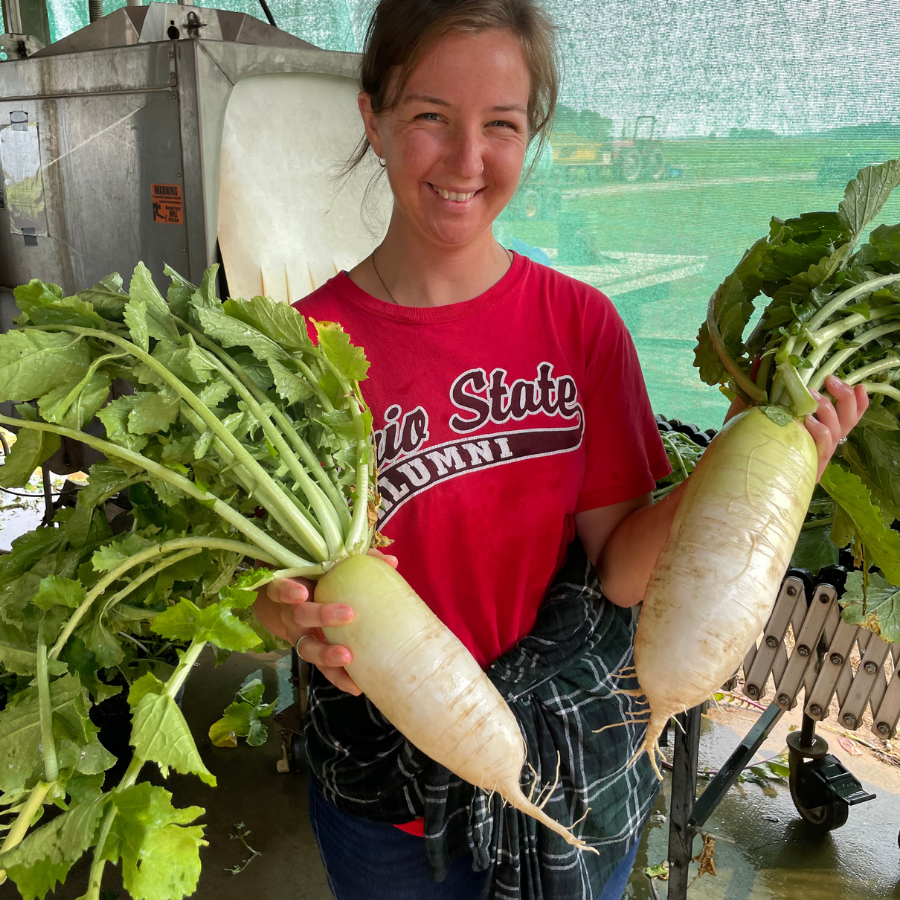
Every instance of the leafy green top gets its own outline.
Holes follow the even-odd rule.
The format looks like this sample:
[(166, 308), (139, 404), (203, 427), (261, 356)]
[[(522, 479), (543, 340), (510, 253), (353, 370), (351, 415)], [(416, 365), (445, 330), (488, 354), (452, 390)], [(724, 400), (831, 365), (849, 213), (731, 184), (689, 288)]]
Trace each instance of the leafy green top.
[[(59, 287), (36, 280), (16, 290), (19, 329), (0, 336), (0, 401), (16, 401), (18, 418), (0, 417), (0, 424), (18, 429), (18, 439), (0, 471), (0, 486), (23, 486), (66, 438), (81, 440), (107, 457), (94, 465), (73, 509), (62, 509), (53, 523), (19, 538), (0, 564), (0, 681), (10, 697), (0, 712), (0, 807), (17, 816), (0, 848), (0, 883), (10, 876), (26, 900), (50, 891), (83, 853), (95, 846), (88, 899), (98, 900), (104, 863), (121, 861), (125, 885), (135, 898), (176, 900), (196, 889), (203, 827), (190, 824), (203, 810), (175, 810), (166, 791), (135, 782), (145, 761), (213, 783), (173, 697), (207, 642), (219, 654), (274, 645), (249, 611), (259, 587), (278, 575), (319, 576), (350, 553), (364, 553), (375, 536), (369, 520), (375, 503), (371, 416), (358, 389), (369, 364), (336, 323), (313, 323), (315, 342), (299, 312), (261, 297), (221, 302), (214, 296), (215, 266), (197, 287), (167, 268), (171, 282), (165, 299), (140, 263), (126, 292), (117, 274), (70, 298)], [(114, 761), (98, 742), (87, 711), (122, 688), (127, 684), (135, 758), (116, 790), (102, 793), (103, 773)], [(128, 530), (115, 534), (104, 511), (111, 497), (130, 508)], [(263, 708), (248, 714), (239, 703), (229, 714), (257, 741)], [(31, 829), (34, 815), (49, 801), (67, 811), (47, 825)], [(252, 569), (254, 559), (273, 567)]]

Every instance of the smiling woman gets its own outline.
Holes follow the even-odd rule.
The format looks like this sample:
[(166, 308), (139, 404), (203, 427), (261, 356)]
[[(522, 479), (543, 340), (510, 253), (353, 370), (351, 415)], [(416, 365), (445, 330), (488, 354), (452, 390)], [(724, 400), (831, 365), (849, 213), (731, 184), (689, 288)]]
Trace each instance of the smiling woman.
[[(494, 237), (492, 224), (517, 189), (528, 151), (547, 132), (557, 97), (554, 28), (533, 0), (380, 0), (368, 29), (358, 101), (366, 133), (349, 169), (371, 152), (379, 158), (393, 193), (393, 212), (382, 244), (350, 272), (341, 272), (297, 305), (310, 321), (339, 321), (370, 360), (365, 392), (378, 438), (378, 526), (393, 540), (391, 563), (476, 659), (515, 714), (528, 751), (520, 784), (544, 794), (545, 811), (596, 853), (583, 853), (556, 833), (449, 773), (401, 735), (350, 677), (365, 653), (353, 653), (357, 598), (317, 603), (312, 582), (272, 581), (254, 606), (264, 626), (295, 644), (312, 669), (306, 736), (313, 828), (336, 900), (476, 900), (529, 900), (540, 897), (621, 898), (658, 785), (646, 756), (629, 765), (647, 730), (633, 711), (633, 618), (628, 607), (640, 601), (683, 494), (677, 491), (650, 507), (651, 489), (669, 470), (630, 336), (609, 299), (598, 290), (505, 249)], [(860, 415), (849, 387), (836, 415), (829, 402), (816, 439), (823, 460)], [(397, 695), (410, 689), (420, 672), (387, 675)], [(483, 728), (477, 728), (479, 747), (497, 749)]]

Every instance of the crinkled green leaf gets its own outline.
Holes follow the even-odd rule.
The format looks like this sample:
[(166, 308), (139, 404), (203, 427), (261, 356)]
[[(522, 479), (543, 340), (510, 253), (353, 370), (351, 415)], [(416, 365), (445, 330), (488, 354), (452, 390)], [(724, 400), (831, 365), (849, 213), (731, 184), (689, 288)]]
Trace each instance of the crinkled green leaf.
[(99, 611), (95, 611), (79, 627), (75, 633), (82, 640), (89, 651), (94, 654), (101, 668), (111, 667), (119, 664), (124, 659), (124, 652), (119, 639), (111, 628), (104, 622), (104, 618)]
[(9, 579), (27, 572), (40, 560), (57, 551), (65, 542), (65, 536), (62, 531), (47, 525), (26, 533), (13, 540), (10, 554), (0, 555), (0, 590)]
[(85, 589), (79, 581), (55, 576), (48, 576), (42, 579), (39, 590), (32, 600), (34, 606), (45, 609), (49, 608), (55, 605), (59, 605), (75, 609), (85, 600)]
[(19, 431), (16, 441), (0, 469), (0, 487), (23, 487), (27, 485), (36, 468), (46, 461), (59, 447), (61, 442), (58, 435), (29, 428), (23, 426)]
[(83, 640), (77, 636), (73, 636), (67, 642), (60, 655), (60, 659), (64, 661), (72, 674), (76, 675), (81, 683), (88, 691), (95, 703), (99, 703), (122, 692), (121, 686), (108, 684), (98, 678), (100, 665), (95, 655), (88, 650)]
[(129, 288), (131, 303), (143, 303), (146, 328), (149, 336), (158, 340), (165, 340), (178, 341), (180, 336), (177, 325), (164, 299), (155, 285), (149, 271), (143, 263), (139, 262), (135, 269)]
[(98, 740), (94, 738), (83, 744), (65, 740), (61, 741), (57, 751), (58, 763), (62, 770), (76, 771), (87, 776), (93, 776), (100, 775), (116, 764), (116, 757), (105, 748)]
[(890, 429), (891, 419), (896, 423), (896, 418), (885, 411), (880, 417), (866, 415), (851, 433), (848, 444), (843, 448), (843, 459), (875, 495), (882, 510), (893, 518), (900, 518), (900, 430)]
[(164, 267), (164, 274), (172, 280), (167, 292), (167, 300), (170, 311), (177, 317), (187, 321), (189, 317), (189, 303), (197, 288), (167, 264)]
[(842, 617), (849, 624), (862, 626), (872, 631), (888, 643), (900, 643), (900, 586), (890, 583), (877, 572), (870, 572), (865, 592), (863, 592), (863, 572), (853, 572), (847, 577), (844, 592), (839, 599), (843, 608)]
[(880, 511), (872, 500), (871, 493), (862, 483), (859, 477), (831, 462), (823, 475), (820, 484), (852, 521), (857, 536), (864, 548), (866, 556), (870, 563), (881, 569), (887, 579), (894, 583), (900, 583), (900, 534), (886, 526)]
[(60, 286), (52, 283), (45, 283), (37, 279), (33, 279), (27, 284), (14, 288), (13, 293), (20, 310), (26, 313), (36, 306), (51, 304), (63, 298), (64, 292)]
[(256, 296), (250, 300), (226, 300), (223, 306), (225, 313), (251, 326), (289, 350), (294, 351), (312, 350), (313, 346), (304, 317), (293, 307), (287, 304), (273, 302), (269, 297)]
[(855, 178), (847, 186), (844, 197), (839, 206), (839, 214), (842, 220), (854, 235), (859, 235), (881, 210), (892, 192), (900, 183), (900, 159), (891, 159), (882, 164), (861, 169)]
[(165, 683), (161, 681), (151, 672), (147, 672), (133, 682), (129, 690), (128, 697), (128, 701), (130, 708), (134, 711), (146, 695), (151, 694), (162, 695), (166, 687)]
[(86, 342), (73, 334), (27, 330), (14, 330), (0, 336), (0, 401), (19, 401), (36, 399), (57, 387), (83, 375), (90, 362), (90, 353)]
[(808, 570), (814, 577), (823, 568), (838, 564), (839, 560), (839, 549), (830, 538), (830, 527), (826, 524), (820, 527), (810, 528), (801, 532), (796, 543), (791, 561), (791, 566)]
[(205, 334), (226, 348), (241, 346), (249, 347), (258, 359), (267, 361), (272, 360), (287, 361), (290, 355), (278, 344), (257, 329), (240, 320), (228, 315), (223, 310), (212, 308), (205, 308), (198, 311), (198, 318)]
[(75, 514), (66, 525), (66, 532), (70, 542), (78, 546), (84, 546), (95, 508), (105, 499), (114, 496), (132, 481), (133, 477), (117, 464), (110, 462), (94, 463), (90, 468), (88, 484), (80, 490), (77, 497)]
[(79, 292), (77, 296), (84, 301), (90, 303), (94, 310), (104, 318), (111, 321), (120, 322), (124, 320), (124, 311), (129, 298), (127, 293), (122, 288), (123, 282), (121, 276), (116, 272), (100, 281), (97, 285), (87, 290)]
[(111, 379), (108, 373), (101, 369), (86, 376), (75, 384), (67, 384), (54, 389), (42, 397), (39, 403), (41, 415), (46, 421), (80, 430), (96, 413), (109, 396)]
[(147, 437), (141, 434), (132, 434), (129, 427), (129, 417), (134, 406), (133, 395), (127, 395), (113, 401), (97, 412), (97, 417), (105, 426), (107, 439), (121, 446), (134, 452), (139, 452), (147, 446), (148, 442)]
[(209, 736), (215, 747), (237, 747), (237, 738), (244, 737), (250, 746), (260, 746), (266, 742), (269, 729), (259, 720), (273, 714), (277, 700), (267, 704), (262, 702), (265, 688), (260, 679), (253, 679), (238, 691), (234, 700), (225, 711), (222, 717), (209, 728)]
[(130, 533), (125, 536), (95, 551), (91, 558), (94, 569), (99, 572), (108, 572), (114, 569), (127, 560), (152, 546), (153, 542), (135, 533)]
[(0, 856), (0, 868), (5, 868), (11, 880), (15, 883), (22, 900), (43, 899), (48, 892), (64, 881), (72, 865), (89, 849), (94, 845), (101, 817), (110, 797), (102, 796), (73, 807), (27, 835), (19, 845)]
[(231, 392), (231, 388), (226, 381), (217, 380), (208, 383), (198, 394), (199, 399), (207, 406), (212, 409), (218, 406)]
[(189, 333), (177, 343), (169, 340), (159, 341), (153, 351), (152, 356), (165, 366), (169, 371), (183, 382), (194, 383), (206, 383), (215, 371), (215, 366), (204, 354), (197, 345)]
[(132, 342), (145, 352), (149, 351), (149, 331), (147, 321), (146, 301), (138, 297), (131, 297), (126, 305), (124, 312), (124, 320), (130, 331)]
[(315, 394), (314, 389), (305, 379), (291, 371), (276, 360), (271, 360), (269, 366), (273, 375), (276, 389), (281, 397), (291, 404), (306, 401)]
[(362, 348), (351, 345), (349, 337), (338, 323), (328, 322), (320, 322), (312, 320), (316, 329), (318, 345), (332, 364), (350, 381), (361, 381), (365, 379), (369, 367), (369, 363)]
[(140, 392), (123, 399), (127, 399), (131, 408), (128, 417), (128, 429), (132, 434), (148, 435), (166, 431), (177, 420), (181, 401), (180, 397), (173, 389), (166, 388), (157, 392)]
[(133, 900), (179, 900), (194, 893), (199, 879), (201, 865), (199, 851), (206, 843), (203, 839), (204, 825), (190, 825), (205, 811), (197, 806), (179, 809), (172, 806), (170, 792), (144, 782), (115, 793), (113, 798), (117, 811), (103, 856), (114, 862), (121, 860), (124, 887)]
[[(32, 676), (36, 674), (37, 656), (36, 651), (16, 648), (0, 641), (0, 663), (6, 671), (25, 676)], [(68, 670), (67, 664), (59, 660), (48, 660), (48, 670), (51, 676), (64, 675)]]
[[(17, 695), (17, 702), (0, 712), (0, 776), (0, 791), (11, 792), (30, 786), (43, 774), (43, 762), (40, 750), (41, 737), (39, 700), (36, 687), (30, 687)], [(67, 675), (50, 683), (50, 700), (53, 713), (53, 733), (58, 742), (66, 740), (83, 745), (96, 740), (96, 729), (87, 717), (87, 693), (75, 677)]]
[(203, 782), (215, 786), (216, 779), (203, 763), (183, 714), (172, 697), (146, 689), (134, 708), (131, 741), (137, 755), (158, 765), (163, 776), (167, 778), (169, 767), (182, 774), (196, 774)]
[(242, 622), (224, 605), (214, 604), (201, 609), (188, 599), (182, 598), (176, 605), (164, 611), (155, 617), (150, 627), (153, 632), (170, 640), (193, 641), (207, 641), (224, 650), (241, 651), (253, 649), (261, 643), (252, 628)]

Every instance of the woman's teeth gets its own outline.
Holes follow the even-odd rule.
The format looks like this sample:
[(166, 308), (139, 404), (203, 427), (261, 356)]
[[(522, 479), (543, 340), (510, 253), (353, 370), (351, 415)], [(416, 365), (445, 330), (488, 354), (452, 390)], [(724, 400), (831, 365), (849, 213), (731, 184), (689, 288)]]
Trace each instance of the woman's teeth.
[(433, 189), (442, 197), (447, 200), (463, 202), (469, 200), (474, 196), (476, 192), (460, 193), (448, 191), (432, 185)]

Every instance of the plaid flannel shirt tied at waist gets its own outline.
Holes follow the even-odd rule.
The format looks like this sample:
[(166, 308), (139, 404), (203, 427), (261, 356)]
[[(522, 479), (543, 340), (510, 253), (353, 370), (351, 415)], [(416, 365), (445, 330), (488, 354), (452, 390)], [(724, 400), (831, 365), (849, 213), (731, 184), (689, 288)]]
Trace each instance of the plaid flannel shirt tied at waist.
[[(559, 766), (559, 782), (543, 810), (567, 827), (590, 811), (574, 831), (600, 854), (582, 853), (534, 819), (465, 782), (414, 748), (366, 698), (342, 693), (312, 669), (306, 733), (309, 772), (327, 799), (349, 814), (384, 822), (400, 824), (423, 816), (426, 854), (434, 878), (442, 881), (455, 857), (470, 853), (475, 870), (490, 870), (488, 897), (492, 900), (595, 900), (619, 861), (639, 838), (659, 787), (645, 754), (630, 769), (627, 764), (642, 742), (646, 726), (629, 721), (640, 714), (640, 704), (620, 690), (638, 688), (636, 679), (616, 675), (633, 664), (634, 623), (631, 611), (614, 606), (602, 597), (597, 576), (579, 541), (569, 546), (567, 560), (547, 592), (532, 632), (490, 666), (486, 673), (514, 712), (527, 746), (527, 764), (519, 780), (527, 796), (537, 776), (534, 795), (553, 784)], [(594, 733), (605, 726), (622, 722), (628, 724)]]

